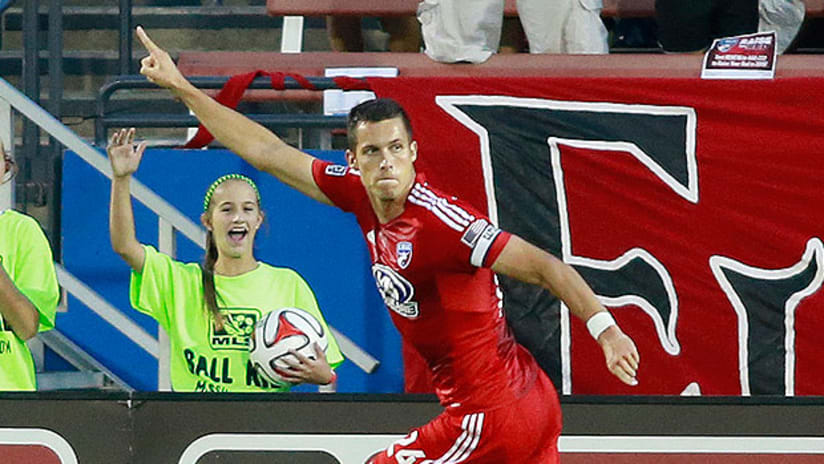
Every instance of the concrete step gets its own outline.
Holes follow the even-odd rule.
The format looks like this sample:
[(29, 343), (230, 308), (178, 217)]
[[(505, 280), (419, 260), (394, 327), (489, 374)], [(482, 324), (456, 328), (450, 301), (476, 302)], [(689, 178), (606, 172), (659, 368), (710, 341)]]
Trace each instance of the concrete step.
[[(63, 74), (76, 76), (89, 74), (96, 75), (109, 75), (118, 74), (119, 55), (117, 51), (111, 50), (65, 50), (63, 54)], [(21, 76), (23, 67), (23, 50), (2, 50), (0, 54), (0, 67), (3, 77), (8, 80), (8, 76)], [(39, 56), (40, 73), (44, 75), (48, 73), (48, 51), (40, 51)], [(139, 69), (139, 63), (136, 57), (133, 61), (133, 69)]]
[[(151, 34), (153, 39), (166, 49), (223, 50), (278, 50), (280, 46), (282, 19), (266, 16), (264, 7), (248, 6), (240, 7), (133, 7), (132, 25), (144, 25)], [(118, 7), (64, 7), (63, 28), (64, 50), (118, 50), (120, 21)], [(11, 8), (5, 15), (5, 25), (2, 34), (2, 50), (22, 49), (22, 8)], [(307, 18), (304, 25), (306, 30), (304, 42), (308, 47), (328, 47), (324, 18)], [(41, 48), (47, 48), (48, 15), (41, 7), (40, 26), (42, 32)], [(143, 49), (135, 38), (135, 49)]]

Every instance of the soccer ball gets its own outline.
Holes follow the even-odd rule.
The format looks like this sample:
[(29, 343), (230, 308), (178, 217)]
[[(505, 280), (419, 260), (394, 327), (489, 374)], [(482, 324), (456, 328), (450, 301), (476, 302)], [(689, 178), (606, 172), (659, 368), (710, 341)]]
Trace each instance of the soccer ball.
[(322, 350), (326, 351), (328, 344), (326, 332), (318, 320), (311, 314), (303, 310), (296, 308), (287, 307), (272, 311), (265, 315), (256, 325), (254, 331), (254, 336), (249, 338), (250, 358), (251, 362), (262, 376), (271, 383), (281, 386), (292, 385), (285, 380), (278, 371), (289, 367), (282, 359), (289, 357), (296, 359), (288, 350), (293, 350), (311, 359), (316, 359), (313, 343), (317, 342)]

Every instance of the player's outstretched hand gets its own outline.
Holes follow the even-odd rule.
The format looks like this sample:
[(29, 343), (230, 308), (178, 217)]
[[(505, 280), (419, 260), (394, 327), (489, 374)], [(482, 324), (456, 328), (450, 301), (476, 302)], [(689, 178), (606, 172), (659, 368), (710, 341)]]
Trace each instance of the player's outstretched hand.
[(180, 72), (169, 54), (153, 42), (141, 26), (137, 26), (136, 31), (136, 35), (149, 54), (141, 60), (141, 65), (140, 74), (144, 75), (148, 80), (160, 86), (174, 91), (184, 86), (187, 82), (185, 78)]
[(137, 145), (134, 144), (135, 128), (117, 130), (112, 134), (107, 147), (107, 151), (114, 177), (125, 177), (134, 173), (138, 168), (144, 152), (146, 148), (146, 142), (144, 141)]
[(324, 352), (316, 342), (313, 346), (315, 353), (314, 359), (306, 356), (294, 350), (289, 351), (295, 358), (284, 356), (282, 360), (290, 366), (288, 370), (279, 369), (279, 373), (288, 381), (292, 383), (309, 383), (323, 385), (330, 383), (333, 377), (333, 373), (330, 365), (329, 365)]
[(613, 325), (606, 330), (599, 336), (598, 341), (603, 350), (608, 370), (623, 382), (629, 385), (634, 386), (638, 384), (636, 376), (640, 361), (638, 351), (632, 339), (623, 332), (617, 325)]

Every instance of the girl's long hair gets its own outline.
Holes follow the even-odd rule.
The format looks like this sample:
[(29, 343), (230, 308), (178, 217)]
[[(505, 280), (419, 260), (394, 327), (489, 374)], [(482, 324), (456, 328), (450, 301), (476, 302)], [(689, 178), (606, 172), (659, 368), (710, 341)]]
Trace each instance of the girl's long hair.
[(204, 261), (201, 265), (202, 283), (207, 313), (211, 316), (214, 321), (216, 331), (223, 330), (223, 316), (218, 309), (217, 296), (214, 275), (214, 267), (218, 257), (218, 251), (213, 238), (212, 231), (207, 231), (205, 246), (206, 252)]

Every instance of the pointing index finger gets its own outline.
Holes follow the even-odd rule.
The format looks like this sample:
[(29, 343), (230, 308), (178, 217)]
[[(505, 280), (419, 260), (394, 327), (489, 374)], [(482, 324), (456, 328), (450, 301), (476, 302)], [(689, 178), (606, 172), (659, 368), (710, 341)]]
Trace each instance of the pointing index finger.
[(161, 50), (148, 36), (142, 27), (137, 25), (136, 32), (138, 38), (146, 49), (151, 53)]

